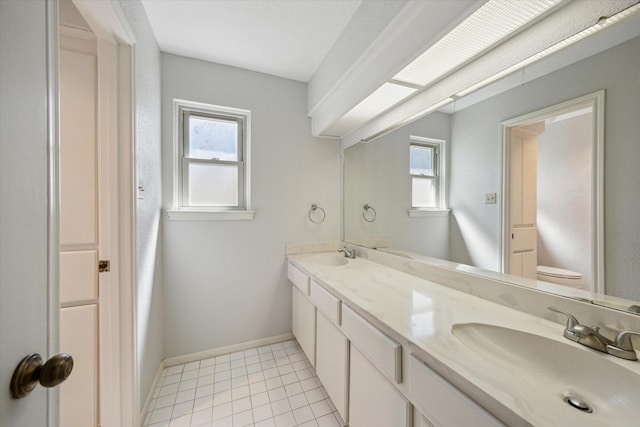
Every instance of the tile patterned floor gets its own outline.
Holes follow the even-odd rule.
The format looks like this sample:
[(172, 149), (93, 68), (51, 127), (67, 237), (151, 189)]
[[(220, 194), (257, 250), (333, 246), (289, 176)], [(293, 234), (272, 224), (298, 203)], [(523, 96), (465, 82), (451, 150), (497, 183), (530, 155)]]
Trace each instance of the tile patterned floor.
[(293, 340), (176, 366), (165, 369), (154, 392), (149, 411), (144, 420), (144, 426), (155, 427), (194, 427), (198, 426), (223, 427), (341, 427), (341, 422), (334, 406), (297, 342)]

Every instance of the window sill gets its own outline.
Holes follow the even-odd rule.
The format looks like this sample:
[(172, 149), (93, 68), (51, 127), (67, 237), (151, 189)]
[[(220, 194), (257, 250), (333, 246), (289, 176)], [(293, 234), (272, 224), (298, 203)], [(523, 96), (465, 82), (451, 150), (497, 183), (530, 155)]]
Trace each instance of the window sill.
[(409, 209), (408, 212), (408, 216), (413, 218), (414, 217), (444, 217), (450, 215), (450, 209)]
[(212, 220), (254, 220), (255, 211), (245, 210), (188, 210), (167, 210), (166, 212), (169, 220), (184, 220), (189, 221)]

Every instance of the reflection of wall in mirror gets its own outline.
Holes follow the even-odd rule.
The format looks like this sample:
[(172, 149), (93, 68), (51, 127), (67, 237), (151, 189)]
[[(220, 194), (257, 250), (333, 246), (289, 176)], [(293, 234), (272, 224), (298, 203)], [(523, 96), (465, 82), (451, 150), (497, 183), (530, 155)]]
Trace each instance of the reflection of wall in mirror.
[(450, 258), (455, 261), (472, 264), (485, 269), (498, 270), (500, 266), (500, 205), (484, 205), (482, 194), (500, 189), (501, 183), (500, 123), (505, 120), (604, 89), (606, 93), (605, 110), (605, 191), (605, 287), (608, 294), (635, 300), (640, 300), (640, 228), (640, 192), (636, 189), (640, 179), (640, 168), (636, 165), (640, 157), (638, 107), (640, 103), (640, 38), (636, 38), (608, 50), (457, 112), (451, 116), (450, 187), (450, 206), (455, 217), (449, 244)]
[[(365, 144), (361, 143), (351, 147), (345, 151), (344, 202), (345, 239), (352, 241), (376, 238), (387, 238), (389, 247), (445, 259), (449, 257), (448, 216), (410, 218), (407, 213), (411, 206), (411, 180), (409, 172), (409, 139), (410, 135), (440, 139), (448, 143), (450, 127), (449, 114), (435, 113)], [(362, 217), (362, 207), (365, 203), (374, 207), (377, 213), (375, 221), (368, 224)]]
[(583, 289), (592, 289), (593, 281), (591, 266), (592, 259), (591, 248), (591, 191), (592, 133), (593, 113), (589, 113), (559, 121), (554, 121), (547, 124), (544, 131), (538, 137), (538, 195), (537, 199), (538, 265), (561, 268), (580, 273), (583, 278)]

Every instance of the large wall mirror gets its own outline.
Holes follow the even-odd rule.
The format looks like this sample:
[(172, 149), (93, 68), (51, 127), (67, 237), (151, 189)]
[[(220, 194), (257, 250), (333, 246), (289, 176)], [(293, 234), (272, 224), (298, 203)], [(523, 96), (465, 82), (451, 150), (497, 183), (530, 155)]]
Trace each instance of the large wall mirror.
[(640, 303), (640, 38), (637, 33), (621, 37), (606, 48), (596, 46), (592, 53), (583, 54), (591, 44), (584, 42), (582, 59), (520, 84), (510, 86), (497, 82), (428, 115), (367, 142), (352, 145), (344, 150), (344, 240), (416, 259), (426, 256), (473, 266), (483, 270), (511, 273), (517, 285), (538, 280), (554, 284), (543, 289), (565, 295), (578, 296), (634, 312)]

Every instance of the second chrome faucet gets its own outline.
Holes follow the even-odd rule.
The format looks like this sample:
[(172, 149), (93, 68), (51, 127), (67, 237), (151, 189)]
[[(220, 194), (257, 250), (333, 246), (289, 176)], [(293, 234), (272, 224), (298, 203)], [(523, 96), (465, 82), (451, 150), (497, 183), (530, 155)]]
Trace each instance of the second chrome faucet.
[(345, 257), (353, 259), (356, 258), (356, 253), (355, 248), (350, 250), (348, 247), (345, 246), (337, 251), (343, 253)]
[(640, 333), (629, 331), (623, 331), (619, 332), (614, 340), (608, 338), (601, 334), (598, 327), (592, 327), (580, 324), (578, 320), (571, 314), (550, 305), (549, 310), (563, 315), (567, 317), (567, 322), (563, 332), (563, 336), (568, 339), (593, 349), (618, 357), (629, 360), (638, 360), (630, 338), (633, 335), (640, 335)]

